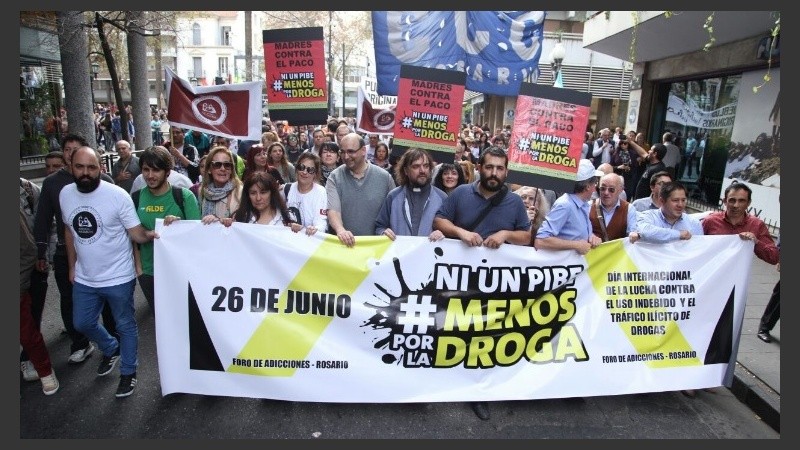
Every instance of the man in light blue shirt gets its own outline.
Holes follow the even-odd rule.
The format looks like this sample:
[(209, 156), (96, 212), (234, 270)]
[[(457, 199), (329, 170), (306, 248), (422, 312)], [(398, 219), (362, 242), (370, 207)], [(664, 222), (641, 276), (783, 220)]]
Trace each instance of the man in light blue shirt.
[(663, 205), (658, 209), (652, 209), (638, 213), (637, 225), (639, 230), (630, 234), (631, 243), (640, 240), (653, 243), (666, 243), (678, 240), (688, 240), (694, 235), (703, 236), (704, 232), (700, 221), (688, 215), (685, 211), (687, 197), (684, 185), (674, 180), (661, 186), (660, 197)]
[(592, 226), (589, 219), (590, 207), (589, 202), (597, 186), (599, 179), (604, 173), (596, 169), (589, 159), (580, 160), (573, 193), (566, 193), (557, 199), (538, 231), (534, 243), (535, 249), (565, 250), (572, 249), (583, 255), (603, 241), (592, 233)]

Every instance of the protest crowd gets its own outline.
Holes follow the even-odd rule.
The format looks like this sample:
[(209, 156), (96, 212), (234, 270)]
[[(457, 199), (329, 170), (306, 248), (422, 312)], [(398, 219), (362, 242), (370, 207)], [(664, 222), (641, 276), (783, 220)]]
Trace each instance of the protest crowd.
[[(58, 391), (58, 383), (39, 329), (50, 267), (55, 271), (64, 325), (73, 343), (68, 362), (80, 365), (95, 352), (101, 353), (97, 376), (105, 376), (120, 365), (120, 382), (115, 396), (124, 398), (135, 391), (137, 359), (133, 293), (137, 282), (154, 312), (154, 229), (157, 218), (168, 225), (178, 220), (198, 220), (205, 224), (219, 223), (229, 227), (241, 222), (285, 227), (302, 234), (330, 233), (348, 247), (356, 246), (361, 235), (384, 235), (393, 240), (399, 235), (422, 236), (434, 241), (452, 237), (467, 245), (495, 248), (505, 244), (587, 253), (600, 244), (615, 239), (663, 243), (705, 234), (736, 234), (755, 243), (755, 255), (772, 264), (778, 264), (778, 247), (762, 221), (747, 212), (752, 192), (746, 184), (735, 182), (724, 191), (725, 210), (701, 222), (686, 212), (687, 188), (674, 176), (682, 161), (670, 159), (671, 135), (647, 145), (643, 133), (605, 127), (596, 133), (587, 131), (573, 189), (565, 192), (507, 183), (511, 126), (491, 130), (488, 125), (464, 124), (453, 145), (453, 161), (437, 164), (429, 151), (415, 147), (393, 152), (392, 136), (358, 132), (353, 119), (330, 119), (326, 124), (296, 126), (264, 116), (260, 141), (231, 139), (170, 125), (166, 111), (153, 111), (153, 146), (137, 152), (121, 137), (118, 113), (104, 107), (97, 111), (97, 143), (67, 132), (61, 136), (60, 148), (46, 157), (55, 162), (41, 188), (21, 179), (20, 198), (21, 241), (21, 369), (25, 381), (41, 381), (46, 396)], [(103, 239), (89, 243), (78, 243), (83, 217), (61, 217), (76, 205), (91, 205), (102, 215)], [(101, 162), (100, 153), (115, 150), (117, 158), (109, 174)], [(486, 402), (472, 405), (479, 418), (490, 418)], [(764, 340), (769, 341), (768, 326), (764, 325)], [(770, 326), (778, 319), (773, 307)]]

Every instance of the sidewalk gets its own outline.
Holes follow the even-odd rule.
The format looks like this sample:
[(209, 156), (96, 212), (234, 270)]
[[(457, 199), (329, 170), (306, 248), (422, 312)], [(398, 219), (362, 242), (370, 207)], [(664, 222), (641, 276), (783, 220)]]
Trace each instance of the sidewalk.
[(772, 331), (773, 341), (767, 344), (756, 337), (760, 318), (769, 299), (775, 284), (781, 277), (775, 266), (766, 263), (753, 255), (746, 305), (737, 357), (737, 365), (731, 390), (738, 399), (747, 405), (766, 423), (780, 433), (780, 319)]

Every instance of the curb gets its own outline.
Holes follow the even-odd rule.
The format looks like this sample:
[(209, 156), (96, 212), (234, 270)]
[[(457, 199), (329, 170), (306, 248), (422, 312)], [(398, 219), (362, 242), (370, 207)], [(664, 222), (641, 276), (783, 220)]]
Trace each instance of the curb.
[(730, 390), (740, 401), (746, 405), (768, 425), (780, 434), (780, 394), (776, 392), (767, 385), (744, 366), (737, 362), (735, 370), (734, 377)]

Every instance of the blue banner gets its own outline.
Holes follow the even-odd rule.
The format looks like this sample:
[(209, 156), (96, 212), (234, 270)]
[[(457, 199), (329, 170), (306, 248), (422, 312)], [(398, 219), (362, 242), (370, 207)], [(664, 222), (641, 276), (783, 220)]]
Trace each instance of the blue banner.
[(377, 91), (379, 95), (397, 95), (401, 64), (424, 67), (463, 71), (467, 72), (466, 89), (482, 93), (516, 97), (523, 81), (535, 82), (539, 75), (538, 64), (541, 53), (545, 11), (373, 11), (372, 16), (378, 84)]

